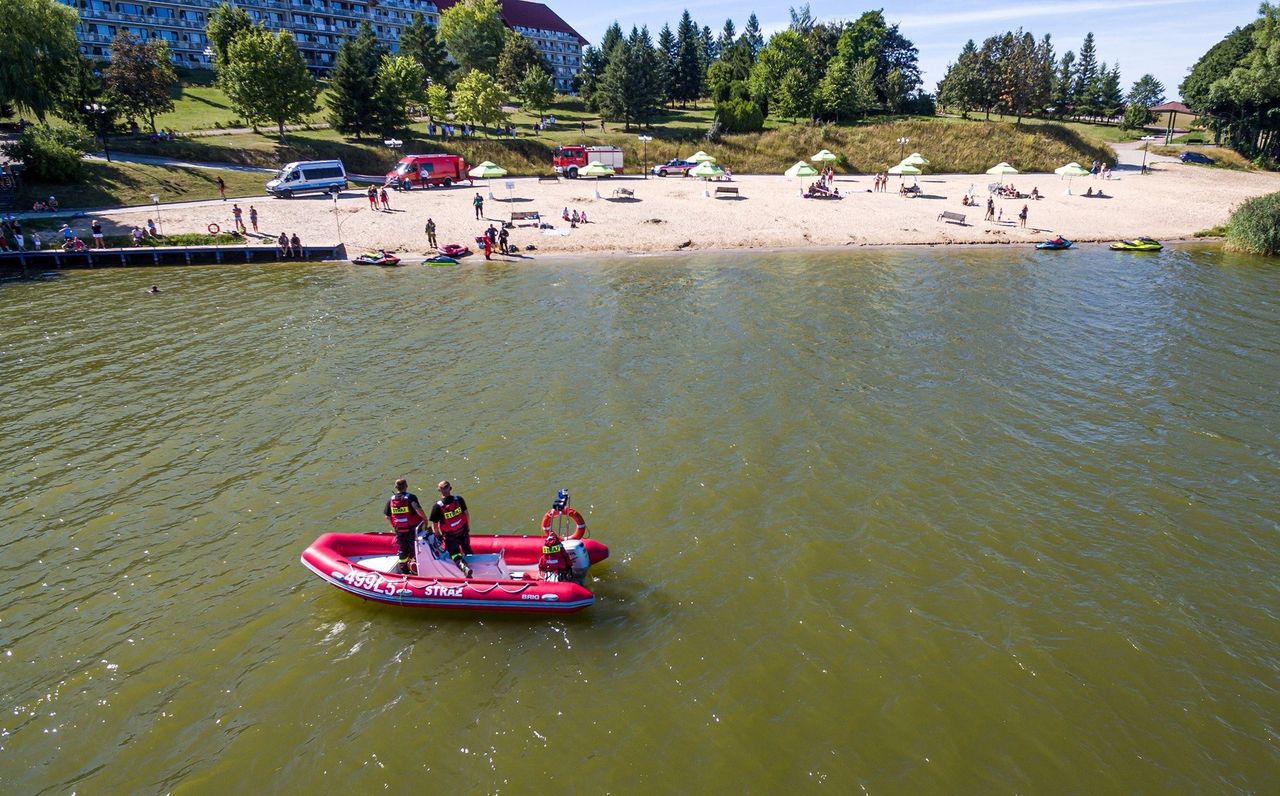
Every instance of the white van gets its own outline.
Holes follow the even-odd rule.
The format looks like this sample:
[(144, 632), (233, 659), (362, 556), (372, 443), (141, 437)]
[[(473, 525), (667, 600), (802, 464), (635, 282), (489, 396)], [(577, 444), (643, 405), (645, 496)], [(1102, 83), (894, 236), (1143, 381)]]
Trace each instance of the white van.
[(266, 191), (273, 196), (288, 198), (295, 194), (312, 191), (328, 192), (345, 190), (348, 186), (344, 164), (338, 160), (295, 162), (284, 165), (275, 179), (266, 182)]

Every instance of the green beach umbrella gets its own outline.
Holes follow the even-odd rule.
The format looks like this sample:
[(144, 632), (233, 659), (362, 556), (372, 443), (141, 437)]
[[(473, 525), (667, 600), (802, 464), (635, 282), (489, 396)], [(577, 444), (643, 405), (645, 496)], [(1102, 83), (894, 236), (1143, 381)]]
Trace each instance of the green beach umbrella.
[(791, 178), (816, 176), (819, 172), (814, 167), (803, 161), (798, 161), (792, 166), (785, 170), (784, 175)]
[(903, 160), (902, 163), (918, 166), (930, 165), (930, 161), (925, 158), (919, 153), (912, 153)]
[[(699, 165), (688, 172), (689, 176), (700, 178), (708, 182), (712, 179), (724, 175), (724, 170), (712, 161), (708, 160), (703, 160)], [(704, 186), (704, 195), (709, 195), (705, 185)]]
[(1078, 163), (1073, 161), (1054, 170), (1055, 174), (1068, 177), (1068, 182), (1067, 195), (1071, 195), (1071, 180), (1077, 176), (1087, 176), (1090, 172)]
[(578, 174), (583, 177), (592, 177), (596, 179), (595, 197), (600, 198), (598, 190), (598, 181), (600, 177), (611, 176), (615, 174), (614, 168), (598, 161), (592, 161), (585, 167), (579, 169)]
[(918, 175), (922, 174), (922, 170), (917, 166), (909, 163), (905, 160), (895, 166), (888, 169), (887, 173), (893, 175), (897, 175), (901, 176), (910, 175), (914, 177), (913, 183), (918, 185)]
[(708, 162), (715, 163), (717, 159), (700, 150), (685, 159), (691, 162), (698, 163)]
[[(467, 172), (469, 176), (473, 178), (490, 180), (507, 175), (507, 170), (504, 169), (490, 161), (484, 161), (471, 169)], [(490, 183), (489, 198), (494, 198), (492, 192)]]
[(839, 157), (825, 148), (810, 157), (810, 161), (827, 163), (836, 161)]
[(1019, 174), (1018, 170), (1006, 162), (1001, 162), (986, 171), (987, 174), (992, 175), (1006, 175)]

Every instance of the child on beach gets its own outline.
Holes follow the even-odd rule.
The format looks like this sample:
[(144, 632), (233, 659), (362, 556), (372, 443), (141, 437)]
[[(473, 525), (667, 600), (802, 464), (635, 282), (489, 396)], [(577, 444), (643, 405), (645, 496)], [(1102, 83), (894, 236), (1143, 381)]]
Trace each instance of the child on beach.
[(383, 210), (387, 211), (391, 210), (389, 203), (389, 197), (385, 187), (385, 185), (380, 191), (380, 199)]

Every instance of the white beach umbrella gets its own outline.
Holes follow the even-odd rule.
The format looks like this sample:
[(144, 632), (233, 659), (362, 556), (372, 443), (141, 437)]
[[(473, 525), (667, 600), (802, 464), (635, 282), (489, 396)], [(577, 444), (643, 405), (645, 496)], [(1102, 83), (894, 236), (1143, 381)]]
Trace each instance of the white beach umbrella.
[(810, 160), (816, 162), (830, 163), (837, 160), (838, 156), (826, 149), (822, 149), (817, 153), (811, 156)]
[(484, 161), (468, 171), (468, 175), (473, 178), (490, 180), (489, 193), (489, 198), (493, 199), (491, 180), (504, 176), (509, 172), (491, 161)]
[(699, 151), (687, 157), (686, 160), (696, 163), (710, 162), (715, 163), (717, 159), (703, 151), (699, 150)]
[(795, 164), (784, 171), (785, 176), (794, 178), (799, 177), (809, 177), (818, 175), (818, 170), (803, 161), (797, 161)]
[(903, 163), (918, 166), (922, 166), (929, 165), (930, 161), (923, 157), (919, 152), (913, 153), (908, 156), (902, 161)]
[(913, 176), (913, 184), (918, 185), (918, 175), (922, 174), (922, 170), (918, 166), (908, 163), (904, 160), (903, 162), (887, 170), (888, 174), (901, 176), (908, 175)]
[(704, 179), (704, 195), (710, 195), (705, 183), (724, 174), (724, 170), (711, 161), (702, 161), (699, 165), (688, 172), (689, 176), (700, 178)]
[(1019, 174), (1018, 170), (1006, 162), (1001, 162), (986, 171), (987, 174), (994, 175), (1006, 175)]

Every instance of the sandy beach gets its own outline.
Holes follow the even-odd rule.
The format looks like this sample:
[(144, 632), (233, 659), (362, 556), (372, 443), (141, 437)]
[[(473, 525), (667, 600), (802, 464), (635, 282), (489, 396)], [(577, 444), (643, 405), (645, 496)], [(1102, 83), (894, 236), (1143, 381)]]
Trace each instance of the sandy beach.
[[(322, 194), (283, 200), (266, 197), (163, 207), (162, 222), (165, 233), (203, 231), (213, 222), (230, 230), (232, 204), (257, 207), (263, 237), (295, 232), (306, 243), (344, 242), (349, 253), (384, 247), (410, 258), (429, 251), (423, 225), (429, 216), (436, 221), (438, 243), (473, 243), (490, 223), (510, 222), (513, 212), (537, 211), (552, 230), (521, 222), (510, 229), (511, 241), (527, 256), (603, 253), (637, 254), (695, 250), (938, 244), (1028, 244), (1059, 234), (1077, 242), (1108, 241), (1144, 235), (1166, 240), (1182, 239), (1226, 221), (1234, 207), (1254, 196), (1280, 191), (1280, 175), (1206, 168), (1161, 161), (1145, 176), (1136, 168), (1116, 171), (1112, 179), (1078, 178), (1070, 181), (1052, 174), (1021, 174), (1003, 178), (1025, 194), (1038, 187), (1042, 200), (995, 198), (1001, 222), (984, 222), (988, 185), (998, 179), (987, 175), (921, 175), (921, 196), (906, 199), (898, 194), (899, 178), (891, 178), (887, 193), (872, 193), (871, 175), (837, 175), (836, 183), (843, 200), (804, 199), (799, 191), (811, 181), (764, 175), (737, 175), (732, 182), (705, 182), (689, 178), (625, 177), (540, 182), (535, 178), (516, 178), (510, 191), (503, 181), (391, 194), (392, 212), (371, 211), (360, 186), (354, 186), (334, 203)], [(100, 213), (99, 217), (125, 228), (155, 215), (153, 207)], [(590, 223), (574, 227), (560, 218), (564, 207), (586, 213)], [(477, 220), (471, 203), (477, 192), (485, 199), (483, 220)], [(943, 210), (965, 214), (965, 225), (938, 219)], [(963, 207), (960, 200), (969, 191), (983, 206)], [(1017, 216), (1024, 203), (1028, 206), (1028, 225), (1020, 229)], [(737, 187), (737, 196), (715, 194), (716, 187)], [(1084, 197), (1087, 189), (1104, 190), (1106, 198)]]

